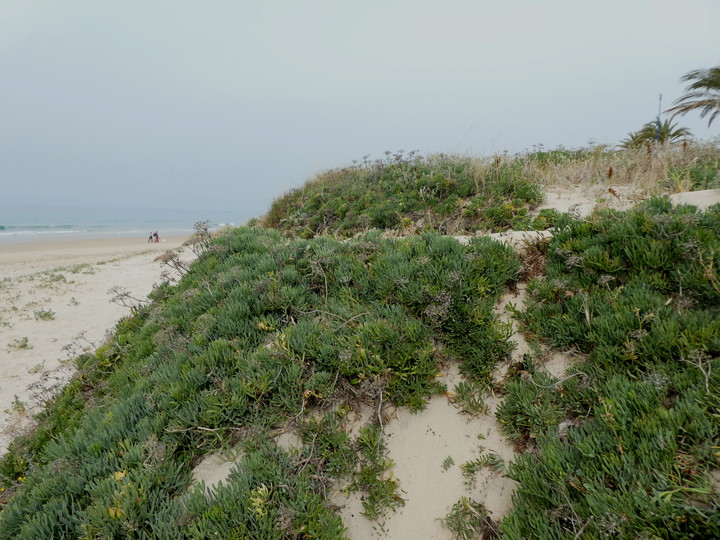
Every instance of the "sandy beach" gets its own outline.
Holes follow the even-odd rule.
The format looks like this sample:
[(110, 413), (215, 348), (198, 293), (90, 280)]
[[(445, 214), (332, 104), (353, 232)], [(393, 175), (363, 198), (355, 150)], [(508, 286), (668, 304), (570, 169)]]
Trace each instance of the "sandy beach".
[[(0, 456), (12, 438), (31, 426), (33, 414), (39, 411), (43, 404), (73, 374), (73, 364), (67, 361), (80, 353), (90, 351), (101, 345), (118, 320), (131, 313), (128, 307), (111, 302), (111, 288), (120, 287), (136, 298), (144, 299), (167, 268), (154, 260), (163, 252), (179, 248), (187, 237), (168, 237), (157, 243), (148, 243), (145, 238), (87, 239), (0, 244)], [(182, 258), (190, 258), (192, 254), (188, 251)]]

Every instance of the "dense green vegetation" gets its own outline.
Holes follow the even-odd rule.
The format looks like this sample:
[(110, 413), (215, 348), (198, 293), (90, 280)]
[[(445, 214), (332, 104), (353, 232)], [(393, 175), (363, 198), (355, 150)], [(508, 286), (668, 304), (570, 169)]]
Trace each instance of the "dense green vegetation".
[[(373, 519), (402, 502), (395, 481), (381, 478), (388, 465), (379, 419), (353, 439), (342, 428), (343, 415), (361, 399), (381, 411), (384, 401), (421, 409), (427, 397), (444, 389), (437, 381), (438, 366), (451, 357), (461, 360), (461, 369), (470, 380), (485, 380), (496, 362), (507, 359), (510, 347), (506, 328), (497, 321), (492, 306), (507, 283), (517, 278), (520, 264), (511, 249), (481, 237), (466, 247), (439, 234), (385, 241), (377, 234), (343, 242), (331, 239), (285, 240), (275, 231), (239, 229), (218, 237), (175, 288), (165, 284), (153, 291), (153, 303), (119, 325), (114, 340), (93, 355), (79, 359), (80, 373), (57, 399), (32, 437), (18, 440), (0, 465), (5, 494), (15, 493), (0, 519), (0, 537), (39, 538), (83, 537), (184, 538), (280, 538), (289, 537), (340, 538), (343, 526), (323, 495), (338, 478), (350, 478), (350, 489), (365, 492), (365, 513)], [(202, 455), (234, 443), (245, 456), (227, 483), (212, 495), (190, 485), (192, 467)], [(305, 443), (302, 453), (291, 455), (277, 448), (271, 439), (273, 427), (296, 424)]]
[(701, 214), (692, 207), (672, 207), (667, 200), (655, 199), (628, 213), (602, 211), (586, 221), (561, 221), (548, 248), (547, 275), (530, 283), (530, 300), (522, 317), (528, 331), (560, 349), (574, 348), (587, 355), (586, 360), (574, 366), (562, 381), (538, 372), (507, 384), (508, 396), (497, 413), (512, 438), (535, 449), (518, 457), (508, 471), (519, 483), (512, 512), (501, 524), (507, 537), (572, 538), (582, 530), (589, 537), (656, 538), (714, 537), (720, 529), (720, 496), (711, 487), (709, 474), (720, 465), (720, 373), (720, 283), (717, 268), (720, 258), (720, 204)]
[(345, 168), (329, 171), (318, 178), (276, 200), (263, 220), (266, 226), (304, 237), (328, 233), (350, 236), (369, 229), (398, 229), (410, 232), (436, 230), (448, 234), (458, 234), (478, 230), (496, 231), (507, 229), (544, 229), (551, 225), (558, 213), (547, 210), (534, 217), (527, 212), (543, 201), (542, 189), (523, 175), (524, 159), (504, 160), (498, 158), (492, 167), (481, 167), (476, 160), (454, 156), (438, 155), (425, 158), (411, 154), (406, 156), (401, 152), (391, 155), (388, 151), (386, 160), (367, 161)]
[[(543, 200), (543, 186), (579, 181), (706, 189), (720, 186), (720, 153), (715, 145), (699, 148), (662, 146), (639, 150), (546, 150), (483, 161), (449, 156), (420, 157), (399, 153), (328, 173), (278, 199), (260, 223), (272, 229), (244, 228), (224, 232), (211, 241), (207, 231), (192, 247), (202, 254), (190, 268), (175, 264), (183, 279), (157, 286), (147, 304), (117, 326), (114, 338), (95, 353), (77, 358), (78, 374), (47, 408), (34, 432), (16, 440), (0, 462), (0, 538), (343, 538), (344, 526), (327, 495), (339, 486), (362, 494), (364, 516), (376, 520), (404, 503), (383, 438), (383, 409), (388, 403), (421, 410), (429, 397), (445, 390), (437, 376), (448, 362), (458, 361), (465, 380), (454, 389), (455, 403), (471, 414), (487, 413), (481, 392), (489, 388), (505, 397), (496, 414), (519, 456), (506, 464), (493, 452), (460, 466), (470, 485), (480, 469), (489, 467), (518, 481), (511, 513), (497, 526), (480, 502), (464, 496), (443, 520), (458, 539), (499, 532), (509, 538), (671, 538), (712, 537), (720, 527), (720, 497), (712, 479), (720, 464), (720, 206), (703, 213), (656, 198), (629, 212), (601, 210), (585, 220), (533, 208)], [(541, 275), (528, 283), (529, 303), (515, 312), (534, 343), (530, 353), (510, 367), (504, 383), (490, 383), (491, 370), (510, 357), (509, 327), (498, 320), (493, 308), (503, 290), (539, 270)], [(535, 261), (518, 258), (509, 247), (477, 236), (466, 246), (442, 234), (511, 228), (553, 228), (553, 240), (533, 246)], [(241, 457), (226, 482), (212, 492), (193, 482), (192, 471), (204, 456), (221, 450)], [(581, 360), (559, 381), (539, 368), (545, 346), (576, 352)], [(378, 414), (353, 436), (346, 429), (350, 413), (362, 403)], [(303, 448), (285, 451), (274, 442), (279, 432), (288, 428), (299, 436)]]
[[(575, 150), (560, 149), (535, 151), (511, 156), (501, 155), (487, 160), (442, 154), (427, 157), (388, 151), (386, 159), (356, 163), (349, 167), (329, 171), (276, 199), (268, 212), (260, 221), (262, 225), (282, 231), (284, 235), (308, 238), (325, 234), (348, 237), (374, 229), (390, 229), (404, 235), (435, 231), (445, 234), (466, 234), (478, 231), (493, 232), (505, 230), (540, 230), (552, 227), (560, 215), (553, 209), (536, 210), (544, 198), (544, 186), (556, 186), (561, 189), (583, 183), (612, 186), (627, 185), (651, 195), (659, 190), (689, 190), (710, 189), (720, 186), (720, 150), (713, 144), (678, 146), (670, 144), (654, 145), (648, 150), (640, 143), (642, 149), (616, 150), (602, 146)], [(686, 133), (665, 122), (662, 132), (664, 141)], [(650, 136), (654, 141), (655, 132), (653, 127), (638, 133), (641, 140)]]

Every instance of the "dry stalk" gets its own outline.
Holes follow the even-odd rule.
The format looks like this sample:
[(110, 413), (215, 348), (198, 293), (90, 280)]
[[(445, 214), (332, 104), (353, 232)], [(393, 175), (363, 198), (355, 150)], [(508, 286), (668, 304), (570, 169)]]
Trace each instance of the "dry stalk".
[(690, 353), (692, 361), (684, 358), (684, 356), (679, 357), (682, 362), (687, 363), (699, 369), (705, 379), (705, 388), (707, 393), (710, 394), (709, 384), (711, 373), (712, 365), (710, 361), (710, 356), (701, 351), (695, 350)]

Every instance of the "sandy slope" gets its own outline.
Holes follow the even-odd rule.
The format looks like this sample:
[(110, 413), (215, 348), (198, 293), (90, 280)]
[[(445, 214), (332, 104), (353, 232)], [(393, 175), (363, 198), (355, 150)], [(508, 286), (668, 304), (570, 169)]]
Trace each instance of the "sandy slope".
[[(404, 408), (396, 410), (395, 418), (384, 429), (389, 457), (395, 462), (390, 474), (398, 480), (404, 505), (375, 523), (364, 518), (361, 495), (337, 491), (332, 501), (342, 507), (341, 512), (350, 539), (388, 538), (402, 540), (412, 540), (420, 538), (451, 538), (442, 520), (462, 496), (470, 497), (485, 504), (491, 516), (497, 521), (506, 513), (515, 484), (502, 474), (486, 469), (477, 473), (474, 484), (466, 485), (460, 466), (490, 452), (497, 454), (506, 462), (514, 457), (513, 450), (499, 431), (499, 426), (493, 414), (497, 401), (487, 396), (485, 401), (489, 408), (488, 414), (475, 417), (468, 416), (455, 408), (446, 395), (433, 397), (421, 413), (413, 413)], [(461, 380), (456, 366), (451, 366), (443, 378), (449, 389)]]
[(52, 393), (53, 388), (67, 381), (73, 370), (71, 364), (64, 362), (74, 355), (91, 350), (100, 344), (117, 320), (129, 314), (129, 308), (110, 302), (112, 295), (107, 292), (114, 286), (123, 287), (136, 298), (144, 299), (159, 279), (163, 267), (153, 260), (163, 251), (179, 247), (186, 238), (171, 238), (159, 243), (147, 243), (142, 239), (79, 240), (0, 245), (0, 455), (13, 436), (32, 424), (32, 415)]

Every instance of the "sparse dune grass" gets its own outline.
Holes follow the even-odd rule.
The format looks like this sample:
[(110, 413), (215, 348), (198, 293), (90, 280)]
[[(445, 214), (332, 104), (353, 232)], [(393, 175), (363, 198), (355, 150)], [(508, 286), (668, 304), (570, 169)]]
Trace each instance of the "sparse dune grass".
[(720, 149), (714, 143), (690, 143), (686, 144), (653, 144), (631, 149), (617, 149), (600, 145), (578, 150), (543, 150), (518, 156), (503, 156), (504, 160), (520, 159), (523, 164), (523, 177), (547, 188), (563, 188), (597, 186), (615, 187), (619, 186), (631, 188), (644, 197), (682, 191), (709, 189), (720, 187)]

